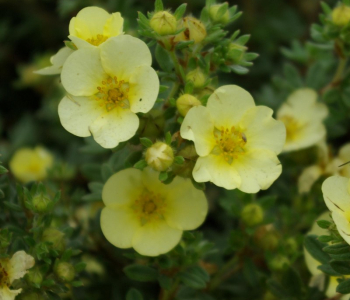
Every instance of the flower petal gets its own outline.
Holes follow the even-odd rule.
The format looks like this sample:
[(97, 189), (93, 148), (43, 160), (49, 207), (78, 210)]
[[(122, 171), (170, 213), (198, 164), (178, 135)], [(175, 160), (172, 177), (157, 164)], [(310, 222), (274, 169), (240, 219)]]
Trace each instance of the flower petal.
[(172, 190), (168, 188), (170, 187), (159, 180), (159, 172), (156, 171), (149, 167), (148, 167), (143, 170), (142, 175), (142, 180), (143, 184), (150, 192), (154, 192), (159, 193), (165, 198), (167, 198), (168, 194), (172, 192)]
[(86, 47), (96, 47), (85, 40), (75, 36), (71, 35), (68, 36), (68, 37), (74, 44), (78, 49)]
[(120, 36), (113, 37), (109, 39), (100, 46), (101, 52), (101, 58), (102, 64), (106, 72), (112, 77), (116, 76), (120, 79), (129, 81), (129, 79), (137, 67), (145, 65), (146, 66), (151, 66), (152, 61), (152, 57), (149, 49), (147, 45), (141, 40), (137, 38), (127, 35), (118, 35)]
[(114, 108), (114, 109), (98, 117), (94, 122), (90, 124), (89, 130), (90, 130), (96, 142), (100, 144), (103, 148), (112, 148), (116, 147), (119, 143), (127, 140), (134, 136), (138, 128), (139, 124), (139, 120), (136, 114), (126, 109), (120, 108)]
[(117, 13), (114, 13), (109, 17), (104, 26), (103, 35), (106, 36), (111, 37), (119, 35), (123, 33), (123, 26), (124, 20), (119, 12), (115, 12)]
[(138, 196), (143, 192), (144, 186), (142, 182), (143, 172), (137, 169), (130, 168), (118, 172), (113, 175), (108, 179), (103, 188), (102, 194), (102, 198), (105, 205), (109, 207), (115, 205), (123, 205), (128, 204), (137, 199)]
[(216, 144), (214, 136), (214, 126), (209, 111), (206, 107), (202, 106), (197, 106), (190, 109), (186, 115), (181, 126), (180, 133), (182, 138), (193, 141), (195, 145), (196, 151), (199, 156), (205, 156), (209, 154), (212, 150)]
[(132, 245), (135, 250), (142, 255), (149, 256), (157, 256), (168, 252), (172, 249), (178, 244), (180, 240), (182, 235), (182, 231), (180, 230), (169, 227), (164, 220), (159, 220), (157, 221), (152, 221), (147, 223), (143, 226), (138, 228), (134, 236), (132, 241)]
[(209, 181), (212, 182), (216, 185), (224, 188), (230, 190), (239, 187), (241, 183), (241, 179), (237, 171), (219, 155), (210, 154), (210, 155), (203, 157), (199, 157), (193, 170), (193, 177), (195, 181), (200, 182), (205, 182)]
[(132, 247), (132, 240), (134, 235), (137, 231), (140, 226), (140, 222), (131, 210), (125, 207), (121, 207), (115, 208), (105, 207), (101, 213), (101, 229), (104, 235), (109, 242), (115, 246), (123, 249)]
[(252, 150), (245, 153), (232, 162), (232, 166), (236, 169), (239, 174), (241, 178), (241, 185), (237, 187), (242, 191), (246, 193), (255, 193), (261, 190), (265, 190), (270, 187), (275, 180), (279, 177), (282, 171), (282, 167), (275, 153), (269, 150), (260, 150)]
[(322, 185), (322, 189), (324, 200), (329, 210), (333, 212), (336, 211), (339, 213), (350, 212), (350, 195), (348, 190), (349, 178), (338, 176), (331, 176), (324, 181)]
[(257, 106), (249, 109), (244, 115), (240, 124), (244, 133), (247, 138), (247, 144), (244, 146), (248, 149), (267, 149), (272, 151), (278, 154), (281, 152), (285, 142), (286, 136), (286, 131), (284, 123), (276, 120), (272, 118), (273, 111), (269, 108), (264, 106)]
[(99, 34), (103, 34), (103, 31), (105, 24), (110, 17), (110, 14), (101, 8), (92, 6), (93, 7), (86, 7), (79, 11), (76, 17), (72, 18), (69, 25), (69, 31), (70, 35), (73, 35), (81, 38), (85, 40), (91, 38), (95, 38)]
[(104, 113), (105, 109), (104, 107), (100, 107), (98, 101), (90, 97), (79, 97), (68, 95), (61, 100), (58, 107), (58, 112), (61, 123), (64, 128), (69, 132), (77, 136), (82, 137), (87, 137), (91, 135), (89, 129), (89, 125), (95, 120), (102, 114)]
[(201, 191), (195, 188), (190, 180), (179, 177), (176, 177), (169, 186), (172, 192), (168, 196), (166, 200), (166, 212), (164, 215), (165, 220), (170, 227), (179, 229), (180, 230), (193, 230), (200, 226), (204, 221), (208, 211), (208, 204), (204, 192)]
[(15, 279), (17, 279), (22, 278), (27, 272), (27, 270), (33, 267), (35, 263), (35, 261), (33, 257), (27, 254), (26, 253), (26, 252), (22, 250), (23, 251), (18, 251), (14, 253), (8, 264), (7, 271), (9, 278), (11, 284)]
[(304, 193), (308, 193), (311, 189), (312, 186), (323, 173), (322, 169), (317, 165), (313, 165), (304, 169), (298, 179), (298, 190), (300, 194)]
[(0, 288), (0, 299), (3, 300), (15, 300), (16, 296), (21, 293), (22, 289), (12, 290), (10, 290), (5, 284), (5, 286)]
[(61, 80), (63, 85), (67, 92), (75, 96), (90, 96), (98, 92), (97, 87), (101, 85), (102, 81), (108, 77), (103, 68), (102, 68), (99, 50), (97, 47), (86, 47), (75, 51), (69, 56), (63, 66), (61, 76)]
[(34, 73), (42, 75), (53, 75), (60, 74), (64, 63), (68, 57), (69, 56), (75, 51), (67, 47), (63, 47), (53, 56), (51, 57), (50, 61), (52, 65), (52, 66), (47, 67), (36, 71), (34, 71)]
[(131, 76), (129, 80), (130, 89), (129, 94), (130, 110), (135, 113), (141, 112), (145, 113), (152, 109), (157, 98), (159, 91), (159, 79), (154, 69), (149, 66), (140, 66), (135, 69)]
[(217, 88), (209, 98), (207, 103), (207, 107), (214, 122), (215, 127), (219, 128), (222, 126), (226, 128), (236, 125), (241, 119), (248, 109), (255, 106), (254, 101), (250, 93), (238, 86), (234, 85), (228, 85)]
[(348, 244), (350, 244), (350, 223), (349, 221), (343, 213), (338, 211), (339, 210), (334, 210), (332, 213), (332, 218), (337, 228), (339, 233)]

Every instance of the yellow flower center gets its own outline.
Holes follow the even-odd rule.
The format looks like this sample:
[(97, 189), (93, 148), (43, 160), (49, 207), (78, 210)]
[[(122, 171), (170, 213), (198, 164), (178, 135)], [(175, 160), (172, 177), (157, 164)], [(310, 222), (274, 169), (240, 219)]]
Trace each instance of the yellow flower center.
[(108, 37), (100, 34), (99, 34), (95, 37), (97, 38), (92, 38), (85, 40), (89, 43), (95, 46), (98, 46), (104, 42), (108, 39)]
[(10, 282), (8, 274), (5, 269), (3, 265), (5, 264), (1, 263), (0, 264), (0, 288), (6, 286), (10, 287)]
[(97, 101), (101, 101), (100, 106), (106, 106), (107, 111), (110, 111), (116, 107), (120, 107), (125, 108), (129, 107), (128, 95), (129, 89), (129, 84), (122, 80), (118, 81), (116, 76), (113, 78), (109, 78), (105, 81), (102, 81), (102, 86), (97, 86), (98, 92), (95, 96)]
[(135, 213), (140, 220), (143, 225), (148, 222), (155, 220), (158, 220), (163, 218), (164, 211), (166, 206), (163, 198), (158, 194), (145, 190), (140, 195), (135, 201), (132, 207)]
[(221, 127), (221, 129), (214, 129), (214, 135), (216, 142), (216, 146), (214, 149), (214, 154), (222, 155), (225, 160), (230, 164), (236, 159), (238, 155), (244, 153), (244, 147), (247, 142), (247, 139), (244, 133), (233, 126), (230, 129), (228, 128)]
[(297, 120), (291, 116), (283, 116), (279, 119), (285, 124), (286, 130), (286, 140), (288, 141), (292, 141), (296, 139), (300, 131), (304, 126), (305, 125), (301, 123)]

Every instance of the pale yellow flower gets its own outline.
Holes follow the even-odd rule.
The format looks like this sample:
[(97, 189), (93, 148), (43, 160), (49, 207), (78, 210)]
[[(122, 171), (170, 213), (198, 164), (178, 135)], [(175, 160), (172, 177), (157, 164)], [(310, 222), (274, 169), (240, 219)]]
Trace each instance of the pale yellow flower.
[(336, 175), (328, 178), (324, 181), (322, 185), (322, 189), (324, 200), (328, 208), (332, 213), (332, 218), (337, 228), (339, 233), (348, 244), (350, 244), (350, 179), (346, 177)]
[(159, 80), (155, 71), (151, 68), (152, 56), (146, 44), (139, 39), (126, 35), (122, 35), (108, 39), (99, 48), (89, 47), (79, 49), (69, 56), (63, 67), (61, 75), (62, 84), (69, 94), (60, 101), (58, 111), (61, 122), (65, 129), (75, 135), (82, 137), (93, 135), (94, 139), (104, 148), (113, 148), (120, 142), (130, 139), (135, 133), (139, 126), (138, 112), (146, 113), (154, 106), (159, 90)]
[[(306, 265), (311, 274), (313, 275), (310, 281), (309, 285), (312, 287), (316, 287), (323, 291), (325, 285), (326, 275), (322, 271), (317, 268), (323, 264), (318, 261), (304, 248), (304, 256)], [(324, 212), (316, 219), (311, 229), (306, 235), (315, 235), (319, 236), (324, 235), (328, 235), (329, 233), (327, 229), (324, 229), (318, 226), (317, 221), (320, 220), (324, 220), (331, 221), (330, 212)], [(334, 276), (330, 276), (328, 285), (325, 293), (327, 297), (331, 298), (337, 295), (336, 288), (338, 284), (337, 279), (338, 277)], [(345, 294), (343, 297), (339, 298), (341, 300), (347, 299)], [(346, 278), (349, 276), (345, 276)]]
[(41, 147), (38, 146), (33, 149), (29, 148), (22, 148), (16, 151), (13, 156), (9, 163), (10, 170), (17, 179), (25, 183), (27, 182), (34, 181), (44, 180), (47, 176), (47, 171), (53, 164), (53, 157), (48, 151)]
[(72, 18), (69, 25), (69, 37), (74, 43), (78, 48), (94, 45), (92, 46), (99, 46), (110, 38), (123, 34), (123, 23), (124, 21), (119, 12), (110, 14), (104, 10), (98, 7), (87, 7), (80, 10), (77, 16)]
[(52, 66), (46, 67), (42, 69), (35, 71), (34, 72), (34, 73), (42, 75), (53, 75), (60, 74), (64, 63), (68, 57), (68, 56), (74, 52), (75, 51), (67, 47), (63, 47), (53, 56), (50, 59)]
[(280, 108), (277, 112), (277, 119), (282, 121), (285, 124), (287, 133), (285, 145), (283, 149), (284, 152), (289, 151), (298, 150), (309, 147), (321, 141), (326, 136), (326, 129), (322, 122), (328, 116), (328, 110), (326, 105), (317, 102), (317, 94), (314, 90), (307, 88), (303, 88), (297, 90), (290, 95), (285, 103)]
[(34, 266), (35, 262), (34, 258), (23, 251), (19, 251), (14, 253), (11, 259), (0, 259), (0, 300), (14, 300), (17, 295), (21, 293), (22, 289), (10, 290), (10, 286), (11, 286), (14, 280), (22, 278), (26, 274), (28, 269), (32, 268)]
[(117, 247), (125, 249), (133, 247), (138, 253), (148, 256), (156, 256), (168, 252), (177, 245), (181, 238), (183, 230), (194, 230), (202, 224), (206, 216), (208, 208), (207, 201), (203, 192), (193, 187), (189, 179), (177, 177), (167, 186), (158, 180), (159, 173), (147, 168), (142, 171), (135, 169), (127, 169), (119, 172), (110, 177), (103, 188), (102, 197), (106, 206), (101, 212), (101, 225), (102, 231), (108, 241)]
[(300, 176), (298, 180), (298, 187), (299, 193), (305, 193), (309, 192), (313, 184), (323, 175), (334, 175), (338, 174), (346, 177), (350, 177), (350, 164), (339, 167), (343, 164), (350, 161), (350, 143), (346, 144), (341, 147), (337, 157), (331, 157), (328, 147), (324, 140), (318, 144), (318, 156), (319, 156), (317, 164), (308, 167), (304, 169)]
[(199, 106), (191, 108), (185, 117), (180, 130), (181, 136), (185, 139), (193, 141), (199, 157), (193, 170), (193, 178), (198, 182), (205, 182), (210, 181), (219, 186), (228, 189), (233, 189), (237, 188), (244, 192), (255, 193), (261, 189), (266, 190), (281, 174), (282, 168), (277, 156), (281, 151), (285, 141), (285, 128), (283, 123), (272, 118), (273, 111), (269, 108), (264, 106), (256, 106), (252, 97), (246, 90), (234, 85), (227, 85), (219, 88), (209, 97), (207, 107)]

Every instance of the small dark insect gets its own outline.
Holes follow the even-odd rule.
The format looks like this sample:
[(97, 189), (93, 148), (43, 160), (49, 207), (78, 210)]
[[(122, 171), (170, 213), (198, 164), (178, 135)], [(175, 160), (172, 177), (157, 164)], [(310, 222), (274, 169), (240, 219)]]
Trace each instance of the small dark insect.
[(244, 133), (241, 133), (242, 138), (245, 143), (247, 142), (247, 139)]
[(139, 100), (141, 103), (142, 99), (142, 98), (140, 98)]

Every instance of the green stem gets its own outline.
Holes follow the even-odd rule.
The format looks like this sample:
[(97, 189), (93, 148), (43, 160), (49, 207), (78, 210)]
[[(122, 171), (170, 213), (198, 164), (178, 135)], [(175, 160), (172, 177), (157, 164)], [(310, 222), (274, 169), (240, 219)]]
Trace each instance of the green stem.
[(163, 288), (162, 292), (163, 292), (161, 296), (160, 300), (170, 300), (174, 298), (177, 290), (179, 286), (180, 283), (178, 279), (176, 279), (173, 284), (171, 288), (168, 290), (164, 290)]
[(179, 78), (181, 79), (182, 83), (183, 85), (185, 81), (185, 79), (182, 72), (180, 70), (181, 67), (178, 61), (178, 59), (175, 53), (175, 51), (169, 51), (170, 56), (173, 62), (175, 69), (176, 72)]
[(342, 56), (339, 60), (338, 66), (337, 68), (334, 76), (330, 83), (321, 90), (321, 94), (323, 94), (327, 91), (340, 83), (343, 77), (343, 73), (344, 73), (347, 62), (347, 58), (342, 58)]
[(174, 83), (168, 97), (168, 99), (174, 98), (176, 95), (180, 86), (180, 83), (178, 81), (174, 82)]

